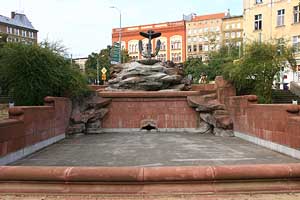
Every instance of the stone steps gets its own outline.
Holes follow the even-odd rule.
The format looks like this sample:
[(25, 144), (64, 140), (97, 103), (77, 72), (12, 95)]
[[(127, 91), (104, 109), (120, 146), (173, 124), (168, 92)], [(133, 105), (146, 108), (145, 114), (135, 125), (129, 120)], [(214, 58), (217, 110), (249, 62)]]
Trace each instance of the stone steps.
[(293, 100), (297, 100), (299, 105), (300, 103), (300, 97), (292, 93), (291, 91), (287, 90), (273, 90), (272, 93), (272, 103), (277, 104), (291, 104)]

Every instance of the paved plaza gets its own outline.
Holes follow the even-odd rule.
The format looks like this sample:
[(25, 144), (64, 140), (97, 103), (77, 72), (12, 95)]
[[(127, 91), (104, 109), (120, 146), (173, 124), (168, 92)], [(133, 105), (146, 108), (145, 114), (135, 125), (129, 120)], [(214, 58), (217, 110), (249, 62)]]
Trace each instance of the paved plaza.
[(176, 133), (147, 133), (116, 133), (93, 135), (85, 135), (73, 136), (42, 150), (12, 164), (12, 165), (31, 166), (113, 166), (117, 167), (126, 166), (152, 167), (159, 166), (184, 166), (207, 165), (225, 165), (248, 164), (268, 164), (291, 163), (298, 163), (300, 160), (295, 159), (242, 140), (238, 138), (228, 138), (216, 137), (212, 135), (207, 135)]

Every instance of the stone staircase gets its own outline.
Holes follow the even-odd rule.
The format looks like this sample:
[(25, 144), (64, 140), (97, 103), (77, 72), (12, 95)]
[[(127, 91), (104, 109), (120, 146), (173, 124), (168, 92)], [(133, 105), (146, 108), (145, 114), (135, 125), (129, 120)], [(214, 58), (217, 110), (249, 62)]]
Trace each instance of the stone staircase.
[(8, 118), (8, 105), (6, 104), (0, 104), (0, 121)]
[(300, 97), (292, 93), (291, 91), (287, 90), (273, 90), (272, 93), (272, 102), (275, 104), (291, 104), (293, 100), (297, 100), (299, 105), (300, 103)]

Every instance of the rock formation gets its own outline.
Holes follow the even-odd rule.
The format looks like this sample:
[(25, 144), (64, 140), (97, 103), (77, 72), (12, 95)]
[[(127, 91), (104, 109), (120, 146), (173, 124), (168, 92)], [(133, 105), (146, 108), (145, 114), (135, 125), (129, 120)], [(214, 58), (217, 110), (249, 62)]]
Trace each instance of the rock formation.
[(215, 93), (211, 94), (200, 96), (191, 96), (187, 97), (188, 102), (189, 106), (193, 107), (198, 113), (199, 111), (199, 118), (200, 120), (199, 125), (199, 129), (198, 131), (203, 134), (206, 133), (212, 133), (217, 136), (226, 137), (230, 136), (228, 137), (234, 136), (233, 131), (233, 123), (227, 110), (225, 105), (220, 103), (217, 99), (216, 100), (217, 96)]
[(179, 64), (177, 65), (170, 63), (163, 63), (159, 62), (152, 65), (148, 65), (142, 64), (138, 62), (133, 62), (129, 63), (113, 66), (111, 70), (111, 79), (108, 86), (107, 90), (134, 90), (149, 91), (170, 90), (177, 91), (184, 90), (188, 90), (190, 86), (189, 82), (183, 78), (183, 66)]
[(74, 102), (71, 116), (70, 121), (68, 132), (69, 135), (83, 133), (88, 134), (99, 133), (100, 130), (101, 132), (101, 122), (108, 112), (108, 110), (106, 107), (111, 101), (111, 99), (107, 99), (95, 96), (92, 96), (82, 102)]

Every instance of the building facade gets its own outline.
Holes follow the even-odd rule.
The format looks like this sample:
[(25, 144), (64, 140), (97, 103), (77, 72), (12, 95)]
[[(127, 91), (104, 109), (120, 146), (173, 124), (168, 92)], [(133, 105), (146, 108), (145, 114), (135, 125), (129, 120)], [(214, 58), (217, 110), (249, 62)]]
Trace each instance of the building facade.
[(187, 42), (186, 53), (188, 58), (191, 57), (196, 57), (200, 58), (204, 61), (208, 59), (209, 52), (219, 49), (222, 43), (222, 20), (225, 16), (225, 13), (218, 13), (214, 14), (199, 16), (192, 16), (191, 20), (186, 22), (186, 26), (187, 36), (186, 40)]
[(291, 81), (300, 81), (300, 4), (299, 0), (244, 0), (244, 22), (245, 42), (257, 41), (270, 42), (275, 42), (280, 43), (284, 42), (289, 45), (294, 47), (295, 55), (297, 62), (298, 67), (296, 73), (289, 69), (284, 69), (281, 73), (285, 80), (280, 81), (288, 83)]
[(87, 62), (88, 58), (89, 57), (85, 57), (81, 58), (76, 58), (72, 59), (72, 63), (73, 62), (78, 65), (81, 72), (85, 72), (85, 63)]
[[(130, 57), (135, 60), (142, 59), (142, 58), (139, 52), (139, 40), (142, 40), (144, 45), (144, 49), (146, 49), (146, 45), (149, 40), (140, 36), (140, 32), (146, 32), (149, 30), (153, 30), (156, 32), (160, 32), (162, 33), (161, 37), (152, 40), (153, 51), (156, 47), (156, 43), (158, 39), (161, 41), (161, 46), (159, 54), (156, 58), (162, 61), (170, 60), (176, 63), (184, 62), (186, 58), (186, 30), (185, 21), (181, 21), (169, 22), (164, 23), (143, 25), (138, 26), (126, 27), (121, 29), (122, 47), (123, 49), (127, 49)], [(116, 28), (112, 30), (112, 42), (119, 42), (119, 34), (120, 28)]]
[(228, 16), (224, 18), (223, 17), (222, 32), (223, 44), (228, 46), (229, 45), (238, 46), (242, 46), (243, 40), (243, 16), (241, 15), (239, 16)]
[(38, 39), (38, 30), (35, 29), (32, 25), (28, 18), (27, 18), (25, 14), (15, 13), (17, 12), (12, 12), (11, 14), (11, 18), (0, 15), (0, 33), (8, 35), (7, 36), (7, 42), (22, 42), (30, 44), (33, 43), (37, 43)]

